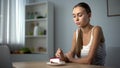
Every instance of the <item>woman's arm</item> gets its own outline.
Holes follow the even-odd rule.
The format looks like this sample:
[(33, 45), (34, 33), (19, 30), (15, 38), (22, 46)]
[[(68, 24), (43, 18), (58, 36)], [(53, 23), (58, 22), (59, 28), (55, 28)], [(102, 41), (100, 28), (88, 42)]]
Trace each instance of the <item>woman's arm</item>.
[(98, 47), (98, 45), (100, 42), (102, 34), (101, 36), (102, 32), (102, 31), (101, 27), (97, 26), (96, 26), (93, 31), (93, 40), (91, 45), (90, 50), (88, 54), (88, 56), (81, 58), (77, 58), (79, 59), (73, 58), (73, 57), (68, 55), (67, 57), (69, 58), (69, 61), (77, 63), (87, 64), (91, 64), (91, 63), (93, 59), (95, 54)]

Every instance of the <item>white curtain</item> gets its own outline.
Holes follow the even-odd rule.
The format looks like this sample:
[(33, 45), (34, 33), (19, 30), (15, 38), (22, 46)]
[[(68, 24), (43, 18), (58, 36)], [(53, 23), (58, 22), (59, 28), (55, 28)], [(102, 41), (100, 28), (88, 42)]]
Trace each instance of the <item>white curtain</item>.
[(0, 43), (3, 44), (7, 44), (11, 46), (19, 47), (24, 46), (25, 32), (25, 0), (0, 0)]

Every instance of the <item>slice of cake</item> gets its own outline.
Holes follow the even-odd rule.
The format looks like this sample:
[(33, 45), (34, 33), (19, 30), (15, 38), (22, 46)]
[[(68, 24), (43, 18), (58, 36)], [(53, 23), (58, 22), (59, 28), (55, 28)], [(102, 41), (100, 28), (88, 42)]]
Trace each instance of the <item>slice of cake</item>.
[(51, 58), (50, 61), (52, 63), (60, 63), (61, 59), (60, 61), (60, 58)]

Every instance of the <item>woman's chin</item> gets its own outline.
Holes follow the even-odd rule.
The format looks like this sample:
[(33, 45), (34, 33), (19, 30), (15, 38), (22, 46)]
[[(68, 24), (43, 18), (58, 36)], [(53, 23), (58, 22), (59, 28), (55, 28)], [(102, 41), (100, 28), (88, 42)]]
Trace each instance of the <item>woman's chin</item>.
[(78, 25), (78, 29), (79, 28), (82, 26)]

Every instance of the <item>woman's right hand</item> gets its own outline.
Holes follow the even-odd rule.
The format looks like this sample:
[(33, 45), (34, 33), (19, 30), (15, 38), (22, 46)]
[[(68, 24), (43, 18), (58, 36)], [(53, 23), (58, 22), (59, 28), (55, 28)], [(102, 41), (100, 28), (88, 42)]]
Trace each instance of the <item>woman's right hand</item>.
[(55, 56), (60, 58), (60, 59), (64, 61), (64, 53), (63, 52), (59, 47), (55, 55)]

